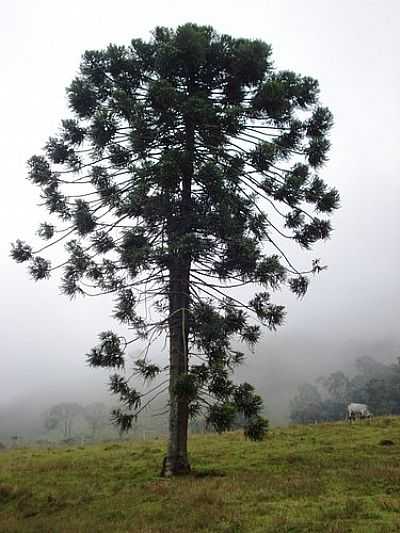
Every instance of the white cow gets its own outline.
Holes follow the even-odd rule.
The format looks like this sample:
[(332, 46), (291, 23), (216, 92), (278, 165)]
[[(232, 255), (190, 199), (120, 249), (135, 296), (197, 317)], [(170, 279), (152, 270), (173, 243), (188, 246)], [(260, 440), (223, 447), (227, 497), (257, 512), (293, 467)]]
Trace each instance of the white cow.
[(369, 419), (372, 417), (372, 413), (369, 410), (367, 405), (366, 404), (354, 403), (350, 403), (347, 407), (347, 419), (351, 422), (352, 420), (356, 420), (357, 418), (362, 419), (366, 418)]

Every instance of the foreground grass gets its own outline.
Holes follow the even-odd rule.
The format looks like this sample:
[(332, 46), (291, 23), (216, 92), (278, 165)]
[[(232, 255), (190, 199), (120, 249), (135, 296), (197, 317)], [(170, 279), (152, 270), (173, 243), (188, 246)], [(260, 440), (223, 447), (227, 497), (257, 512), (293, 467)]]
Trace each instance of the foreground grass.
[(214, 532), (218, 533), (323, 531), (330, 532), (383, 532), (400, 531), (400, 418), (380, 418), (372, 422), (349, 425), (342, 423), (290, 427), (271, 431), (267, 440), (261, 443), (248, 442), (238, 433), (197, 436), (191, 438), (191, 454), (194, 474), (187, 478), (165, 480), (158, 477), (165, 444), (161, 439), (146, 443), (132, 442), (92, 445), (85, 447), (42, 449), (19, 449), (0, 452), (0, 529), (1, 533), (48, 532), (56, 533), (129, 532)]

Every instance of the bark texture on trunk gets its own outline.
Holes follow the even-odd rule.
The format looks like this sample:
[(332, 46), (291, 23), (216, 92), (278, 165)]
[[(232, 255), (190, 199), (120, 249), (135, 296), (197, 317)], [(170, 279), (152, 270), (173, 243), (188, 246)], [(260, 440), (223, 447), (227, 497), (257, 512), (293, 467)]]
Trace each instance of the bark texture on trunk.
[[(164, 460), (161, 475), (169, 476), (189, 473), (191, 469), (188, 457), (187, 445), (188, 433), (189, 406), (187, 399), (176, 396), (176, 385), (182, 377), (187, 374), (189, 363), (189, 326), (191, 252), (184, 246), (180, 248), (182, 241), (192, 230), (192, 183), (194, 172), (194, 127), (191, 117), (187, 116), (184, 120), (185, 124), (185, 144), (184, 151), (185, 161), (181, 184), (181, 197), (180, 212), (171, 217), (168, 223), (168, 238), (169, 244), (174, 251), (171, 255), (171, 261), (169, 269), (169, 329), (170, 367), (169, 396), (170, 400), (169, 415), (169, 438), (167, 454)], [(193, 89), (189, 86), (189, 93)]]
[(188, 420), (188, 401), (176, 396), (175, 388), (180, 378), (188, 372), (188, 318), (189, 296), (189, 279), (190, 263), (187, 259), (178, 262), (177, 268), (170, 269), (170, 317), (169, 321), (170, 343), (170, 370), (169, 393), (170, 400), (169, 413), (169, 438), (167, 454), (164, 460), (161, 475), (168, 476), (190, 473), (187, 446)]

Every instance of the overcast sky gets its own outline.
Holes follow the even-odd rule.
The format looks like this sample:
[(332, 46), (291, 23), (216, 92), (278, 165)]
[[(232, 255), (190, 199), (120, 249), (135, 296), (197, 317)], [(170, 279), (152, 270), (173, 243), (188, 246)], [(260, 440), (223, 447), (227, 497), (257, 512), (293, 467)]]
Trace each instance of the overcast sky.
[(399, 147), (400, 99), (399, 25), (400, 3), (396, 0), (375, 1), (371, 0), (254, 0), (247, 2), (232, 0), (173, 1), (159, 0), (149, 2), (92, 0), (63, 2), (55, 0), (3, 0), (0, 4), (1, 113), (0, 280), (0, 405), (36, 391), (46, 394), (71, 385), (90, 388), (103, 379), (93, 370), (87, 369), (84, 354), (95, 342), (97, 333), (113, 325), (110, 317), (110, 302), (107, 298), (71, 301), (60, 294), (55, 281), (35, 283), (30, 280), (25, 267), (11, 262), (9, 255), (10, 242), (18, 238), (31, 241), (39, 222), (46, 220), (46, 213), (37, 207), (39, 193), (26, 179), (26, 159), (39, 151), (67, 113), (64, 89), (77, 72), (81, 53), (86, 49), (103, 48), (109, 43), (126, 44), (134, 37), (148, 38), (155, 25), (175, 26), (188, 21), (211, 25), (221, 32), (264, 40), (272, 45), (276, 67), (315, 77), (320, 81), (322, 103), (331, 109), (335, 118), (330, 159), (323, 173), (328, 183), (339, 188), (343, 206), (334, 218), (335, 230), (331, 239), (310, 254), (308, 258), (319, 257), (330, 267), (313, 284), (307, 297), (301, 302), (281, 295), (288, 307), (288, 324), (276, 334), (266, 336), (256, 355), (255, 366), (273, 372), (284, 362), (299, 370), (306, 365), (322, 366), (358, 356), (370, 346), (376, 357), (386, 358), (385, 345), (400, 349), (399, 314), (400, 151)]

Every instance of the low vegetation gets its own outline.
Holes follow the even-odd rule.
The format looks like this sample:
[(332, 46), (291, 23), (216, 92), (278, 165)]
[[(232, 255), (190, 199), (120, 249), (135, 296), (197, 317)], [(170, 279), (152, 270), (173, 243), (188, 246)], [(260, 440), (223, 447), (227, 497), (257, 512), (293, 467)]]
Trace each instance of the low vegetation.
[(260, 443), (246, 441), (241, 433), (195, 435), (191, 440), (192, 475), (183, 478), (163, 479), (159, 478), (159, 466), (166, 444), (161, 440), (143, 442), (127, 441), (61, 448), (22, 448), (0, 451), (0, 529), (1, 533), (48, 532), (141, 532), (145, 533), (178, 532), (295, 532), (299, 531), (354, 532), (390, 532), (400, 530), (400, 417), (375, 418), (371, 423), (329, 423), (270, 430), (267, 439)]

